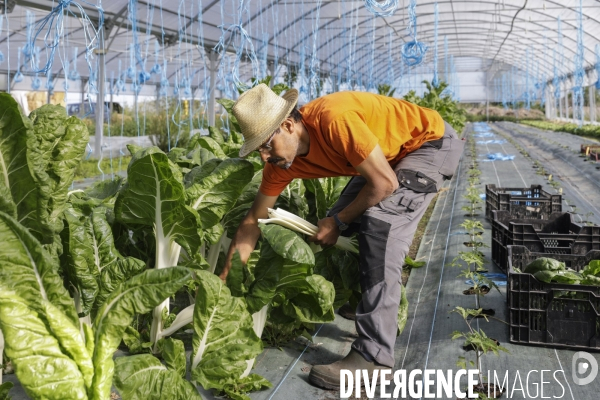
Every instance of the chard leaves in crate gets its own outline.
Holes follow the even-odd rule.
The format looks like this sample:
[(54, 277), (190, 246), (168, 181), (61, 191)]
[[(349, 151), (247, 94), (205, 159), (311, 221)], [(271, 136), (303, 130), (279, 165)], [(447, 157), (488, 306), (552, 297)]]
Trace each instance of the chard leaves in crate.
[(565, 270), (566, 268), (564, 263), (551, 258), (544, 257), (540, 257), (528, 264), (523, 270), (524, 273), (534, 274), (540, 271), (558, 271)]

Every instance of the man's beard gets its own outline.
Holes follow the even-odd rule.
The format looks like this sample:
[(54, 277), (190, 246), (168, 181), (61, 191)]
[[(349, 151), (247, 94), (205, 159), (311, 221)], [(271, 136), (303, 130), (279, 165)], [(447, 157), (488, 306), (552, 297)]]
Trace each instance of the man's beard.
[(282, 169), (286, 170), (290, 168), (292, 164), (293, 161), (287, 162), (285, 164), (281, 165), (277, 164), (280, 162), (285, 160), (284, 159), (280, 157), (273, 157), (275, 158), (270, 158), (266, 161), (269, 163), (277, 166)]

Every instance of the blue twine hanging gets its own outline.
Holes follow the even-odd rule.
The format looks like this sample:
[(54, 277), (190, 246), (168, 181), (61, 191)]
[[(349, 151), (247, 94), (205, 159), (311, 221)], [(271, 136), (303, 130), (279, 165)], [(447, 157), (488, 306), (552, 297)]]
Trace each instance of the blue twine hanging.
[(393, 15), (397, 9), (399, 4), (399, 0), (386, 0), (382, 1), (370, 0), (365, 0), (365, 8), (373, 14), (380, 17), (385, 17)]
[(310, 63), (309, 88), (310, 91), (309, 96), (310, 101), (316, 97), (317, 97), (317, 91), (319, 83), (319, 78), (317, 69), (318, 67), (317, 50), (317, 46), (319, 29), (320, 9), (321, 11), (322, 0), (317, 0), (316, 15), (313, 24), (313, 45), (311, 59)]
[(72, 81), (75, 81), (80, 79), (80, 75), (77, 70), (77, 63), (78, 47), (73, 48), (73, 58), (71, 64), (72, 62), (72, 67), (70, 67), (70, 70), (68, 75), (68, 79)]
[[(244, 53), (251, 60), (253, 75), (258, 77), (259, 65), (252, 41), (248, 33), (244, 28), (242, 24), (243, 20), (243, 16), (247, 11), (248, 3), (244, 0), (240, 0), (240, 4), (238, 8), (238, 23), (231, 25), (225, 29), (223, 24), (218, 27), (223, 31), (220, 39), (214, 49), (217, 53), (223, 55), (231, 43), (233, 42), (236, 49), (236, 56), (232, 71), (235, 86), (239, 89), (243, 90), (247, 90), (251, 88), (252, 84), (249, 85), (241, 81), (239, 74), (239, 66)], [(230, 32), (229, 39), (225, 44), (225, 32)], [(239, 36), (239, 46), (235, 46), (235, 38)], [(221, 57), (221, 62), (223, 62), (224, 57)]]
[(409, 66), (414, 66), (420, 64), (428, 48), (424, 43), (417, 41), (416, 0), (410, 0), (408, 11), (409, 15), (409, 25), (407, 29), (408, 34), (412, 37), (412, 40), (403, 45), (401, 52), (404, 62)]
[(32, 40), (33, 31), (35, 24), (35, 14), (28, 10), (26, 12), (26, 37), (27, 37), (25, 46), (23, 47), (22, 52), (25, 58), (23, 63), (27, 63), (34, 55), (35, 50), (34, 46), (34, 42)]
[[(3, 27), (4, 14), (0, 15), (0, 34), (1, 34)], [(4, 62), (5, 58), (5, 57), (2, 51), (0, 49), (0, 63)]]
[(161, 66), (158, 61), (159, 49), (159, 44), (157, 39), (154, 43), (155, 43), (155, 63), (153, 67), (151, 68), (150, 73), (151, 74), (156, 75), (161, 73)]
[(18, 56), (17, 71), (13, 78), (13, 83), (19, 83), (23, 81), (24, 77), (21, 71), (21, 53), (22, 49), (23, 48), (19, 47), (18, 52)]
[(50, 70), (47, 75), (46, 85), (46, 89), (47, 89), (49, 94), (53, 94), (54, 92), (55, 83), (52, 78), (52, 74)]
[[(37, 41), (38, 36), (43, 35), (43, 40), (47, 58), (46, 64), (40, 69), (37, 69), (33, 72), (47, 74), (51, 71), (56, 50), (65, 34), (64, 31), (64, 17), (69, 14), (81, 21), (85, 38), (86, 48), (86, 53), (85, 58), (91, 75), (93, 70), (91, 60), (93, 57), (93, 50), (98, 48), (100, 38), (104, 23), (104, 13), (102, 7), (84, 0), (77, 2), (73, 0), (60, 0), (45, 18), (35, 24), (35, 33), (33, 34), (29, 43), (31, 45)], [(98, 13), (98, 28), (96, 29), (81, 4), (85, 4), (88, 6), (96, 9)], [(34, 62), (35, 54), (32, 58), (32, 66)], [(71, 9), (71, 5), (75, 7), (75, 11)]]
[(439, 17), (438, 4), (436, 1), (434, 8), (434, 55), (433, 72), (433, 76), (432, 83), (435, 88), (439, 85), (438, 68), (438, 33)]
[[(40, 89), (41, 85), (41, 81), (37, 73), (36, 73), (34, 78), (31, 83), (32, 89), (37, 91), (38, 90)], [(40, 49), (37, 45), (34, 49), (34, 53), (37, 54), (39, 54)], [(37, 63), (36, 63), (35, 67), (37, 70), (38, 66)]]
[(140, 84), (142, 84), (148, 81), (151, 77), (150, 73), (149, 73), (145, 71), (140, 71), (138, 75), (138, 80)]
[(37, 91), (38, 90), (40, 89), (41, 85), (41, 79), (36, 75), (34, 79), (32, 80), (31, 85), (32, 89)]

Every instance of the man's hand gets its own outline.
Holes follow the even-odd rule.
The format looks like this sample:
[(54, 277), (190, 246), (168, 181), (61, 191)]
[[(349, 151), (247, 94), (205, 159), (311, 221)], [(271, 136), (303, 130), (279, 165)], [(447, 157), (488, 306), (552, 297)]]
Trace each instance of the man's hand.
[(309, 241), (313, 242), (323, 247), (328, 247), (336, 244), (339, 236), (340, 235), (340, 231), (333, 217), (327, 217), (318, 221), (318, 227), (319, 229), (317, 233), (309, 238)]
[(268, 218), (268, 208), (273, 208), (277, 200), (277, 196), (266, 196), (259, 191), (250, 209), (247, 214), (241, 222), (233, 238), (228, 251), (226, 261), (222, 273), (218, 276), (225, 282), (231, 266), (231, 260), (235, 251), (239, 252), (242, 263), (246, 264), (260, 236), (260, 230), (258, 227), (258, 219)]

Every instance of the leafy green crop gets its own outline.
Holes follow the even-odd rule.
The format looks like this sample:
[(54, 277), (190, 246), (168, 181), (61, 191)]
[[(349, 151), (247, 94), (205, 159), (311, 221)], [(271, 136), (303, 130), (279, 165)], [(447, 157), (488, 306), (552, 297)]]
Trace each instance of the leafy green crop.
[(415, 91), (411, 90), (404, 97), (403, 99), (420, 106), (432, 109), (438, 112), (444, 120), (450, 124), (458, 133), (462, 132), (466, 121), (466, 111), (459, 107), (459, 103), (453, 99), (450, 95), (443, 93), (448, 86), (446, 82), (441, 82), (436, 86), (425, 80), (422, 83), (426, 84), (427, 90), (422, 97), (417, 96)]
[(540, 129), (553, 131), (558, 132), (565, 132), (580, 136), (596, 138), (600, 138), (600, 127), (596, 125), (588, 124), (581, 126), (577, 124), (573, 123), (568, 123), (544, 121), (528, 120), (524, 120), (519, 122), (520, 123), (538, 128)]
[[(133, 314), (147, 312), (176, 291), (189, 279), (190, 275), (187, 269), (179, 268), (162, 271), (147, 271), (115, 287), (99, 310), (92, 326), (80, 323), (72, 301), (62, 282), (58, 265), (29, 231), (7, 214), (0, 212), (0, 238), (6, 245), (1, 253), (0, 286), (0, 327), (5, 335), (6, 353), (15, 366), (15, 371), (26, 392), (34, 399), (41, 398), (105, 399), (109, 396), (113, 372), (112, 356), (121, 340), (124, 331), (133, 318)], [(40, 371), (53, 371), (46, 374)]]

